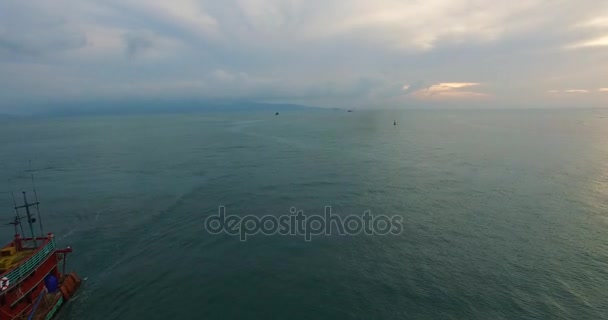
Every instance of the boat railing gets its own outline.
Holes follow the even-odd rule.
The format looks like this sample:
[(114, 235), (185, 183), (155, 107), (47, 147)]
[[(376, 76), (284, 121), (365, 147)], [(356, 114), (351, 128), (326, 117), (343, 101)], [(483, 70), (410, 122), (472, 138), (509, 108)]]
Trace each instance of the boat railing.
[(40, 237), (30, 238), (32, 237), (24, 238), (19, 238), (23, 241), (31, 241), (35, 239), (36, 240), (40, 240), (44, 241), (48, 240), (50, 236), (45, 236), (47, 237)]
[(29, 275), (36, 267), (44, 261), (47, 256), (55, 250), (56, 246), (54, 237), (51, 236), (50, 238), (41, 238), (39, 239), (50, 240), (44, 246), (38, 249), (36, 253), (13, 269), (9, 272), (2, 275), (1, 276), (9, 279), (10, 283), (10, 287), (17, 284), (19, 280), (25, 276)]

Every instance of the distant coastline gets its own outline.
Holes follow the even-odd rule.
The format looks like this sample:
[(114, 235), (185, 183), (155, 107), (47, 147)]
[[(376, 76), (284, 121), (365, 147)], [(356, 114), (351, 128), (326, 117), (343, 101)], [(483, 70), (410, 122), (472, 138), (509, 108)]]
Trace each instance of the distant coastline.
[(0, 120), (34, 117), (104, 116), (169, 114), (237, 112), (281, 112), (311, 110), (332, 110), (327, 108), (285, 103), (274, 103), (237, 100), (203, 100), (199, 101), (173, 100), (150, 100), (148, 101), (83, 101), (56, 103), (39, 103), (21, 111), (21, 114), (14, 114), (0, 113)]

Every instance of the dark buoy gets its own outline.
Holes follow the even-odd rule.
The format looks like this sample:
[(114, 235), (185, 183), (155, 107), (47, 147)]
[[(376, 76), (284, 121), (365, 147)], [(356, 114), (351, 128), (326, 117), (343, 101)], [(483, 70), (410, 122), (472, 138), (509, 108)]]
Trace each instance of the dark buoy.
[(278, 113), (280, 112), (277, 112), (276, 111), (275, 116), (280, 114)]
[(396, 121), (394, 121), (394, 126), (396, 126)]

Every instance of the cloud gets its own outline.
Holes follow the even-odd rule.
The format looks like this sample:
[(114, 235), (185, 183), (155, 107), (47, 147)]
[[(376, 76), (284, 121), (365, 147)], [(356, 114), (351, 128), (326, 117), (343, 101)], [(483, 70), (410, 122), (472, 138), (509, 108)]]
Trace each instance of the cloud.
[[(425, 103), (437, 105), (458, 100), (464, 105), (476, 100), (511, 106), (530, 104), (543, 105), (547, 100), (546, 88), (598, 88), (603, 86), (608, 67), (605, 63), (606, 27), (608, 20), (608, 2), (601, 0), (579, 2), (535, 0), (514, 3), (483, 0), (439, 0), (417, 1), (385, 0), (180, 0), (170, 1), (148, 0), (30, 0), (0, 2), (0, 92), (3, 98), (0, 109), (18, 108), (7, 101), (64, 100), (80, 95), (108, 98), (135, 95), (182, 95), (190, 97), (237, 97), (264, 100), (300, 101), (327, 106), (347, 105), (404, 107)], [(563, 47), (572, 49), (564, 54)]]
[(479, 83), (458, 82), (454, 83), (439, 83), (431, 86), (429, 89), (430, 92), (441, 92), (452, 91), (458, 89), (476, 86), (478, 86), (481, 84)]
[(586, 89), (571, 89), (559, 90), (551, 89), (553, 90), (548, 90), (547, 93), (552, 94), (584, 94), (591, 93), (591, 91)]
[[(83, 47), (86, 43), (86, 39), (85, 35), (77, 30), (74, 30), (71, 25), (64, 20), (42, 12), (36, 12), (36, 19), (31, 19), (23, 13), (17, 12), (15, 15), (4, 14), (0, 13), (0, 43), (0, 58), (4, 52), (5, 57), (17, 57), (21, 55), (32, 56), (38, 56), (51, 54)], [(0, 10), (5, 9), (0, 4)]]
[(418, 80), (411, 84), (407, 84), (402, 87), (402, 91), (403, 90), (405, 94), (410, 94), (419, 90), (428, 88), (428, 86), (424, 81)]
[(596, 38), (577, 43), (573, 45), (571, 45), (567, 48), (575, 49), (582, 48), (595, 47), (599, 47), (608, 46), (608, 36), (604, 36), (602, 37)]
[[(481, 43), (495, 41), (503, 36), (524, 31), (526, 26), (535, 25), (542, 20), (528, 14), (529, 11), (538, 10), (542, 7), (544, 1), (530, 0), (515, 6), (488, 1), (476, 1), (472, 2), (443, 0), (411, 1), (380, 0), (372, 2), (364, 0), (334, 0), (324, 9), (308, 17), (314, 22), (303, 29), (304, 34), (310, 38), (345, 37), (356, 34), (365, 41), (389, 46), (401, 50), (430, 50), (446, 42), (454, 44), (465, 42)], [(505, 29), (507, 23), (511, 26)]]
[(126, 52), (127, 56), (131, 57), (135, 57), (136, 55), (145, 53), (146, 50), (153, 47), (153, 40), (147, 35), (128, 33), (124, 35), (124, 39), (126, 43)]
[(582, 28), (587, 28), (604, 27), (608, 26), (608, 14), (605, 15), (596, 17), (583, 22), (575, 26), (575, 27)]
[(481, 85), (480, 83), (472, 82), (442, 82), (411, 92), (413, 97), (424, 100), (429, 99), (471, 99), (486, 98), (490, 96), (489, 94), (468, 90), (470, 88), (476, 87)]
[(608, 9), (607, 11), (601, 14), (594, 13), (588, 18), (572, 26), (573, 31), (579, 33), (583, 33), (585, 39), (579, 40), (566, 46), (567, 49), (582, 49), (586, 48), (608, 46), (608, 33), (605, 28), (608, 27)]

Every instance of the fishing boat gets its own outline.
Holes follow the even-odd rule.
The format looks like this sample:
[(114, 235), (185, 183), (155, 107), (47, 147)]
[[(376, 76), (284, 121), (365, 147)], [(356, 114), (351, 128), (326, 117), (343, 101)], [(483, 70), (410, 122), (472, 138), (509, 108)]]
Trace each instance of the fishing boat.
[[(13, 240), (0, 250), (0, 320), (8, 319), (15, 320), (46, 320), (51, 319), (56, 315), (59, 308), (72, 298), (80, 286), (81, 280), (75, 272), (66, 273), (66, 258), (73, 248), (57, 248), (55, 236), (51, 233), (44, 234), (37, 199), (32, 203), (28, 203), (26, 192), (22, 192), (24, 204), (20, 206), (15, 205), (15, 219), (8, 225), (13, 225), (15, 233)], [(21, 220), (26, 220), (29, 227), (30, 236), (25, 236)], [(34, 231), (34, 225), (37, 221), (40, 232), (37, 236)], [(29, 208), (35, 207), (38, 215), (37, 219)], [(26, 216), (20, 217), (20, 211), (25, 210)]]

